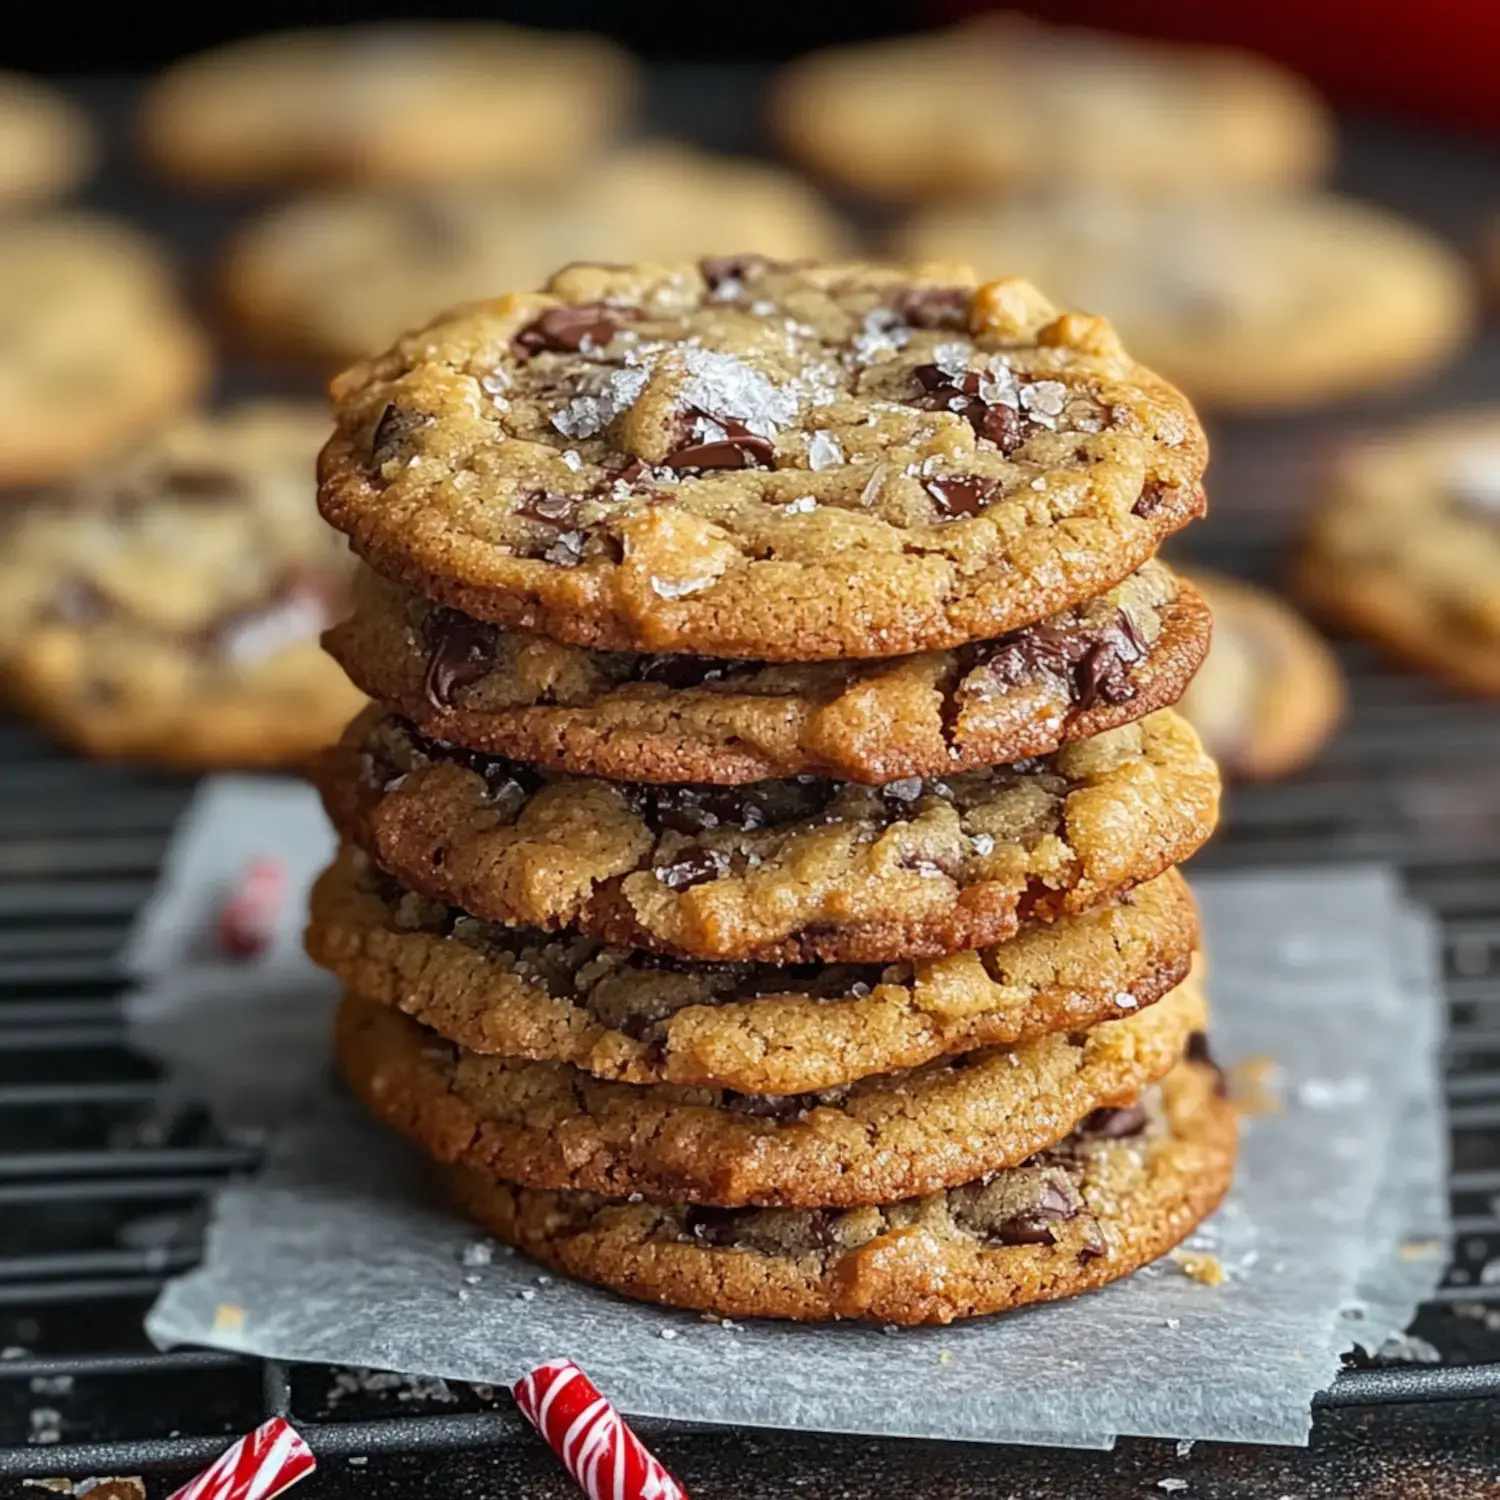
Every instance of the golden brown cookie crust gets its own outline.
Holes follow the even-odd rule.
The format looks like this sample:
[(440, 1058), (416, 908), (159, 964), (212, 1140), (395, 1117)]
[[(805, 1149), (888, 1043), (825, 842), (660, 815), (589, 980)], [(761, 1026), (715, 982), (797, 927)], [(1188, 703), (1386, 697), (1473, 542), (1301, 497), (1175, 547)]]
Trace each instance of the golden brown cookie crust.
[(1294, 588), (1314, 613), (1377, 642), (1395, 658), (1474, 694), (1500, 697), (1500, 597), (1493, 582), (1500, 569), (1500, 411), (1482, 408), (1418, 421), (1343, 451), (1333, 466), (1294, 568)]
[(953, 267), (908, 271), (854, 264), (787, 268), (744, 258), (705, 266), (567, 268), (542, 293), (513, 295), (449, 314), (333, 383), (338, 430), (321, 458), (320, 509), (376, 570), (473, 617), (591, 647), (772, 661), (899, 655), (999, 636), (1100, 594), (1145, 563), (1165, 537), (1202, 512), (1206, 442), (1185, 399), (1128, 358), (1103, 320), (1060, 312), (1025, 282), (975, 283)]
[(1025, 929), (1007, 944), (917, 964), (816, 970), (667, 965), (568, 935), (510, 933), (413, 897), (382, 892), (363, 857), (346, 847), (313, 889), (307, 951), (363, 999), (393, 1007), (472, 1052), (567, 1063), (597, 1077), (633, 1084), (673, 1083), (763, 1094), (796, 1094), (837, 1087), (869, 1075), (920, 1066), (938, 1057), (1027, 1040), (1052, 1031), (1080, 1029), (1135, 1013), (1185, 980), (1198, 938), (1197, 912), (1186, 884), (1173, 870), (1096, 912)]
[(429, 737), (569, 772), (635, 781), (731, 784), (806, 774), (875, 785), (912, 776), (930, 777), (1049, 753), (1176, 702), (1207, 653), (1211, 624), (1208, 608), (1193, 588), (1153, 561), (1098, 599), (995, 642), (881, 662), (785, 664), (734, 663), (684, 656), (646, 657), (592, 651), (472, 621), (363, 569), (356, 581), (354, 615), (325, 636), (327, 649), (368, 696), (393, 706)]
[(1347, 698), (1342, 670), (1332, 649), (1298, 614), (1268, 591), (1224, 576), (1196, 573), (1193, 581), (1214, 614), (1214, 648), (1178, 706), (1228, 776), (1268, 780), (1290, 774), (1314, 757), (1333, 732), (1343, 712)]
[(334, 826), (410, 889), (490, 921), (553, 930), (570, 926), (611, 944), (710, 960), (885, 962), (986, 946), (1013, 936), (1020, 923), (1089, 910), (1189, 857), (1214, 829), (1219, 789), (1216, 769), (1187, 723), (1169, 710), (1065, 748), (1042, 762), (878, 789), (794, 780), (733, 789), (654, 788), (539, 773), (511, 762), (467, 763), (372, 709), (313, 768)]
[(353, 1092), (374, 1115), (414, 1140), (441, 1162), (466, 1165), (526, 1186), (736, 1206), (818, 1207), (881, 1203), (957, 1185), (1024, 1160), (1069, 1133), (1092, 1110), (1126, 1104), (1175, 1065), (1207, 1016), (1198, 981), (1193, 977), (1141, 1013), (1079, 1033), (1053, 1033), (1016, 1046), (933, 1063), (908, 1073), (869, 1078), (832, 1093), (767, 1097), (668, 1085), (642, 1087), (599, 1080), (566, 1065), (502, 1059), (464, 1052), (391, 1008), (346, 994), (335, 1025), (335, 1052)]
[(1079, 1294), (1119, 1279), (1178, 1245), (1218, 1204), (1230, 1185), (1237, 1146), (1234, 1108), (1216, 1092), (1216, 1073), (1199, 1063), (1181, 1063), (1160, 1085), (1165, 1131), (1151, 1140), (1091, 1143), (1078, 1182), (1083, 1212), (1048, 1228), (1054, 1243), (991, 1245), (956, 1222), (946, 1192), (863, 1223), (867, 1210), (816, 1220), (825, 1247), (799, 1255), (695, 1242), (682, 1210), (661, 1204), (612, 1202), (587, 1195), (526, 1190), (469, 1167), (450, 1172), (453, 1201), (498, 1237), (554, 1269), (643, 1300), (735, 1318), (765, 1316), (809, 1321), (860, 1319), (905, 1325), (936, 1324)]

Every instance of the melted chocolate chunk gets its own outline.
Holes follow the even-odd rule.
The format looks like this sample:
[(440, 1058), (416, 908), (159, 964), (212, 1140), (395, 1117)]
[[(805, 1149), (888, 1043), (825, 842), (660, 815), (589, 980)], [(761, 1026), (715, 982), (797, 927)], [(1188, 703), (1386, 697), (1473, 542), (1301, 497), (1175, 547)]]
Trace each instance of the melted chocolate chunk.
[(716, 293), (726, 282), (737, 282), (766, 271), (788, 269), (789, 263), (755, 253), (740, 254), (705, 258), (699, 261), (699, 269), (711, 291)]
[(392, 719), (392, 723), (408, 740), (416, 758), (439, 764), (446, 763), (456, 764), (478, 775), (485, 783), (490, 800), (505, 803), (514, 809), (546, 785), (547, 778), (533, 766), (501, 756), (494, 756), (423, 736), (409, 721)]
[(741, 676), (753, 675), (762, 669), (762, 663), (736, 661), (687, 655), (667, 654), (635, 657), (627, 680), (660, 684), (678, 690), (692, 688)]
[(986, 401), (981, 393), (981, 377), (977, 371), (965, 371), (953, 376), (936, 364), (917, 366), (913, 373), (925, 394), (915, 403), (927, 410), (952, 411), (964, 417), (979, 437), (994, 442), (1007, 457), (1025, 441), (1025, 421), (1018, 411), (1006, 403)]
[(1215, 1092), (1218, 1097), (1227, 1097), (1227, 1078), (1223, 1069), (1217, 1063), (1211, 1054), (1207, 1034), (1202, 1031), (1195, 1031), (1189, 1036), (1184, 1055), (1187, 1060), (1211, 1068), (1215, 1075)]
[(1148, 1122), (1147, 1110), (1138, 1102), (1129, 1106), (1095, 1109), (1075, 1126), (1075, 1134), (1087, 1139), (1122, 1139), (1141, 1134)]
[(749, 831), (812, 819), (825, 810), (837, 792), (837, 784), (823, 781), (782, 780), (727, 787), (684, 785), (640, 786), (636, 791), (637, 804), (645, 820), (675, 832), (693, 835), (723, 826)]
[(579, 497), (541, 490), (528, 493), (518, 508), (518, 514), (560, 529), (572, 523), (579, 504)]
[(774, 445), (769, 439), (751, 432), (742, 422), (731, 419), (717, 422), (727, 435), (721, 439), (692, 443), (673, 451), (662, 461), (664, 466), (675, 471), (693, 470), (742, 469), (756, 467), (772, 467), (774, 458)]
[(423, 414), (407, 412), (400, 409), (393, 403), (387, 403), (372, 432), (370, 450), (370, 466), (377, 470), (400, 455), (403, 446), (412, 433), (429, 423), (431, 418)]
[(999, 480), (971, 477), (927, 480), (925, 489), (936, 503), (941, 515), (945, 518), (976, 515), (990, 502), (999, 486)]
[(731, 865), (730, 856), (722, 851), (711, 849), (695, 849), (668, 865), (655, 867), (656, 878), (672, 890), (683, 890), (721, 878), (729, 872)]
[(436, 711), (453, 709), (455, 691), (479, 681), (494, 668), (496, 657), (497, 634), (494, 626), (447, 608), (439, 608), (432, 611), (423, 622), (423, 634), (430, 651), (423, 684), (425, 697)]
[(1175, 495), (1175, 487), (1158, 480), (1149, 480), (1143, 487), (1141, 493), (1132, 507), (1132, 515), (1143, 518), (1148, 518), (1160, 510), (1166, 502)]
[(996, 641), (965, 649), (960, 657), (962, 675), (984, 668), (999, 685), (1013, 687), (1049, 674), (1066, 682), (1073, 703), (1085, 710), (1101, 702), (1117, 704), (1129, 701), (1138, 691), (1129, 671), (1146, 655), (1146, 646), (1124, 611), (1118, 611), (1114, 623), (1102, 629), (1085, 627), (1076, 623), (1055, 624), (1046, 622), (1024, 628)]
[(795, 1121), (822, 1102), (818, 1094), (782, 1095), (744, 1094), (731, 1091), (724, 1091), (724, 1107), (730, 1112), (755, 1118), (783, 1122)]
[(1034, 1208), (1001, 1222), (994, 1231), (994, 1236), (1000, 1244), (1007, 1246), (1036, 1245), (1050, 1246), (1056, 1243), (1056, 1236), (1050, 1224), (1070, 1220), (1078, 1215), (1079, 1205), (1054, 1184), (1049, 1182), (1043, 1186), (1038, 1202)]
[(964, 287), (913, 286), (899, 291), (892, 303), (893, 309), (907, 326), (924, 329), (943, 329), (966, 330), (972, 293)]
[(511, 341), (518, 358), (542, 352), (587, 352), (607, 345), (617, 332), (616, 312), (600, 304), (567, 305), (551, 308), (518, 332)]

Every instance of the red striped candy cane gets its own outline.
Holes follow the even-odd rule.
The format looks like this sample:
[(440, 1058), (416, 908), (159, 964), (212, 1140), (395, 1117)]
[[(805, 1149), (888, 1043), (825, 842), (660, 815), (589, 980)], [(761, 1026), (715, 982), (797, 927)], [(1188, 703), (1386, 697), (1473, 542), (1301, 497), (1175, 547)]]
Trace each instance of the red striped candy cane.
[(287, 879), (283, 866), (272, 858), (255, 858), (247, 865), (219, 913), (218, 936), (221, 951), (234, 957), (251, 957), (269, 946), (274, 936), (277, 913), (284, 899)]
[(171, 1495), (168, 1500), (270, 1500), (315, 1470), (316, 1460), (302, 1438), (285, 1420), (277, 1416), (236, 1442), (214, 1464)]
[(544, 1438), (591, 1500), (689, 1500), (685, 1490), (644, 1446), (578, 1366), (564, 1358), (540, 1365), (512, 1388), (520, 1410)]

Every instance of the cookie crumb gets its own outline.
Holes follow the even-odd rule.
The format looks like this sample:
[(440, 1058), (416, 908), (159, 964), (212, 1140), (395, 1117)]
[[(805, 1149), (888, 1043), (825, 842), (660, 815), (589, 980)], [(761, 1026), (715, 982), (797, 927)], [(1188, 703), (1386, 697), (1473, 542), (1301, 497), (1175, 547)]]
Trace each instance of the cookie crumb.
[(1170, 1258), (1189, 1278), (1203, 1285), (1215, 1287), (1221, 1285), (1225, 1278), (1223, 1266), (1217, 1256), (1201, 1252), (1179, 1249), (1171, 1252)]
[(1157, 1481), (1158, 1488), (1170, 1493), (1185, 1491), (1189, 1486), (1187, 1481), (1176, 1477), (1165, 1477)]
[(1228, 1069), (1228, 1092), (1231, 1099), (1243, 1113), (1249, 1116), (1265, 1116), (1277, 1114), (1285, 1108), (1285, 1073), (1279, 1062), (1273, 1056), (1263, 1054), (1242, 1058)]
[(1196, 1440), (1190, 1439), (1180, 1439), (1176, 1441), (1175, 1449), (1177, 1457), (1188, 1457), (1195, 1445)]
[(230, 1303), (221, 1303), (216, 1307), (212, 1327), (213, 1332), (222, 1334), (242, 1331), (245, 1325), (247, 1311), (241, 1306)]

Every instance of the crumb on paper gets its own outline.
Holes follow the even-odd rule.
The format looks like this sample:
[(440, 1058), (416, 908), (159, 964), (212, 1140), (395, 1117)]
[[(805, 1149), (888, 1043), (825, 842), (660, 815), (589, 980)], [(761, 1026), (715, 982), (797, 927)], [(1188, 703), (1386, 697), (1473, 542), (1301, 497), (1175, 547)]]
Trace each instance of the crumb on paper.
[(1195, 1251), (1178, 1249), (1171, 1252), (1170, 1257), (1186, 1276), (1202, 1285), (1216, 1287), (1222, 1284), (1225, 1278), (1224, 1266), (1216, 1255)]
[(30, 1410), (28, 1441), (34, 1445), (44, 1446), (57, 1445), (61, 1440), (62, 1414), (54, 1408), (46, 1407), (39, 1407)]
[(1195, 1445), (1196, 1440), (1192, 1439), (1178, 1439), (1175, 1446), (1176, 1455), (1182, 1459), (1190, 1455)]
[(1163, 1326), (1170, 1331), (1175, 1331), (1181, 1328), (1181, 1319), (1174, 1317), (1169, 1317), (1163, 1320)]
[(1157, 1487), (1162, 1490), (1171, 1493), (1184, 1491), (1188, 1489), (1188, 1482), (1180, 1478), (1168, 1476), (1157, 1480)]
[(493, 1262), (496, 1247), (493, 1242), (485, 1240), (477, 1240), (465, 1244), (460, 1253), (460, 1264), (467, 1269), (488, 1266)]
[(246, 1322), (246, 1311), (241, 1305), (230, 1303), (222, 1303), (216, 1306), (212, 1327), (214, 1333), (219, 1334), (239, 1332), (243, 1330)]
[(1274, 1115), (1284, 1110), (1285, 1073), (1279, 1061), (1269, 1054), (1257, 1054), (1239, 1060), (1228, 1069), (1227, 1087), (1230, 1099), (1245, 1114), (1252, 1117)]
[(939, 1364), (949, 1364), (954, 1358), (952, 1351), (944, 1350), (939, 1353), (938, 1360)]
[(1405, 1240), (1396, 1254), (1403, 1260), (1426, 1260), (1429, 1255), (1437, 1255), (1443, 1251), (1443, 1242), (1439, 1240)]

